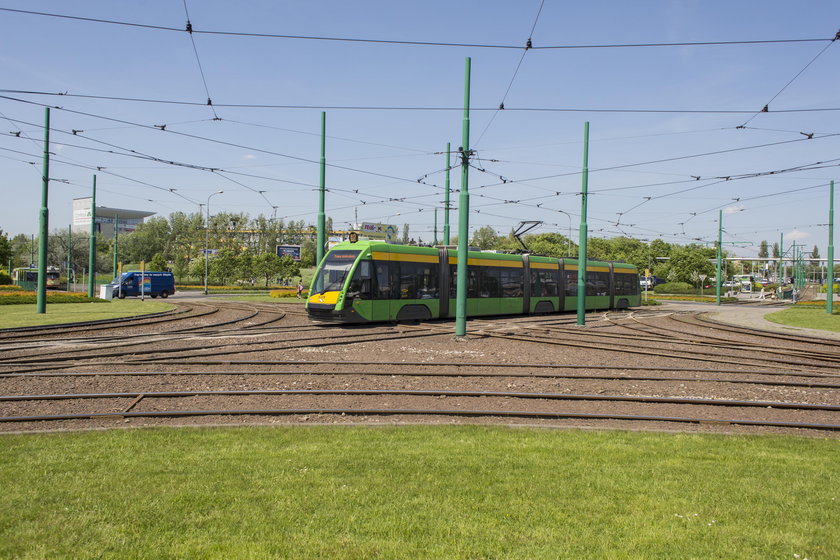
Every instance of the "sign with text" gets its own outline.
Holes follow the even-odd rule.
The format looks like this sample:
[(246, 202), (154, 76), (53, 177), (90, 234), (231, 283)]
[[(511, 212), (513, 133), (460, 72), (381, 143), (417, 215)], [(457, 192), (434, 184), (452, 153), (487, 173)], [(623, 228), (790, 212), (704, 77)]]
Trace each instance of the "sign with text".
[(396, 241), (397, 235), (397, 230), (396, 226), (387, 224), (365, 222), (361, 224), (361, 235), (370, 239), (382, 239), (388, 241)]
[(276, 254), (281, 258), (288, 256), (292, 258), (294, 261), (299, 262), (301, 259), (301, 246), (297, 245), (277, 245), (276, 248)]

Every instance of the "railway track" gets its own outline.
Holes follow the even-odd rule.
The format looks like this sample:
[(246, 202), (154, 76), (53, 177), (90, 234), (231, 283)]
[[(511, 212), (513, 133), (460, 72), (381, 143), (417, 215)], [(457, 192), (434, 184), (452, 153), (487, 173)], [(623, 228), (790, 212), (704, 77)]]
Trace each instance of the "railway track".
[[(454, 343), (452, 323), (431, 322), (416, 325), (314, 326), (279, 308), (234, 304), (209, 327), (166, 322), (170, 340), (157, 331), (132, 337), (131, 346), (105, 349), (89, 347), (109, 339), (90, 330), (88, 337), (69, 332), (64, 342), (51, 331), (32, 337), (31, 345), (67, 344), (78, 348), (35, 347), (12, 350), (0, 336), (0, 431), (113, 426), (115, 421), (157, 425), (162, 422), (191, 423), (266, 422), (273, 418), (287, 422), (453, 422), (537, 423), (546, 425), (732, 431), (791, 431), (821, 435), (840, 431), (840, 371), (830, 351), (807, 353), (776, 340), (770, 353), (747, 335), (736, 341), (704, 324), (673, 328), (673, 319), (660, 312), (591, 315), (587, 329), (579, 329), (565, 316), (470, 320), (468, 342)], [(411, 351), (429, 356), (429, 361), (407, 361)], [(341, 359), (315, 359), (312, 352), (334, 354)], [(526, 361), (504, 358), (508, 354), (532, 357)], [(692, 331), (702, 328), (708, 336), (693, 338)], [(465, 355), (459, 360), (446, 360), (446, 354)], [(641, 366), (639, 358), (656, 364)]]

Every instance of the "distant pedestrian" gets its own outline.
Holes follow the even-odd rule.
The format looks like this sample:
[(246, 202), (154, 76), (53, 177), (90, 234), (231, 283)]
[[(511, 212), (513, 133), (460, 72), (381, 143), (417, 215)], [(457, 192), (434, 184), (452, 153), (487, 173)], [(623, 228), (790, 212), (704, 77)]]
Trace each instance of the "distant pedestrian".
[(297, 296), (298, 298), (302, 298), (302, 294), (304, 287), (302, 283), (302, 279), (299, 279), (297, 287)]

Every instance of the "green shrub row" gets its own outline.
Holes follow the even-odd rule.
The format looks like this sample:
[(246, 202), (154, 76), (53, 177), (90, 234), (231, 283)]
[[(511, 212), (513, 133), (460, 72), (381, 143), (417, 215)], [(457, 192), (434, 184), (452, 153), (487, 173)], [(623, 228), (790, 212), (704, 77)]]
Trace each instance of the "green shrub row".
[[(90, 298), (86, 296), (78, 296), (70, 294), (65, 294), (59, 293), (55, 294), (47, 293), (47, 303), (108, 303), (108, 301), (97, 298)], [(37, 304), (37, 295), (30, 293), (13, 294), (0, 297), (0, 305), (33, 304)]]
[(19, 286), (15, 285), (0, 285), (0, 292), (14, 292), (23, 291), (23, 288)]
[(698, 289), (688, 283), (682, 282), (667, 282), (654, 286), (654, 292), (658, 294), (666, 293), (673, 294), (694, 294), (698, 292)]

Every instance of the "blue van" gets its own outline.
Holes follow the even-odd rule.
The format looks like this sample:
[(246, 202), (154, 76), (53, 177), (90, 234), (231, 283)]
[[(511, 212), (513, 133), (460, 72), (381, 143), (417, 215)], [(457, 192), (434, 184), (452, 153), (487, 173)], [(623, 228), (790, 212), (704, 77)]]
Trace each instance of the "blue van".
[(143, 295), (149, 296), (153, 298), (159, 297), (166, 298), (175, 292), (175, 286), (174, 277), (171, 272), (153, 272), (147, 271), (141, 274), (140, 271), (124, 272), (119, 278), (114, 280), (111, 284), (113, 291), (113, 297), (124, 298), (128, 296), (140, 296), (141, 281), (143, 286)]

